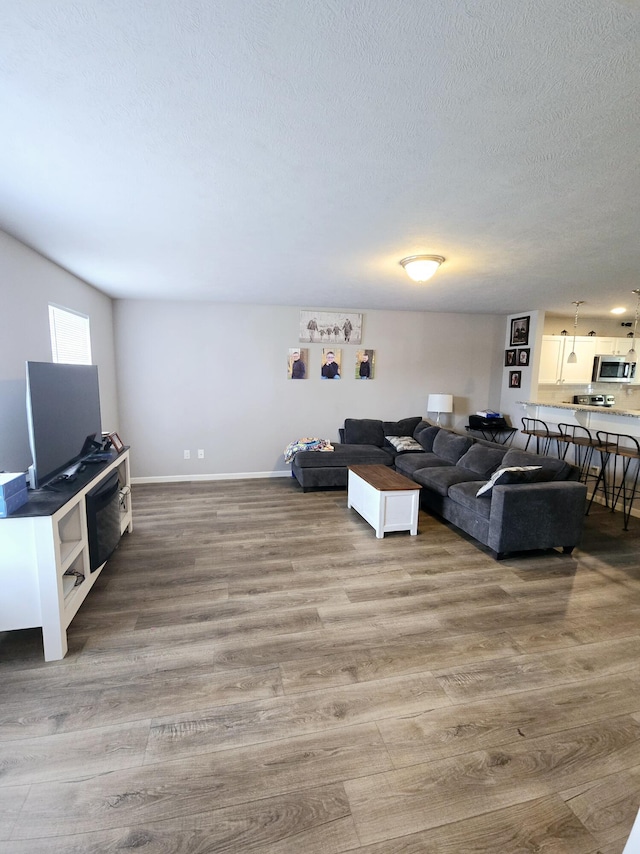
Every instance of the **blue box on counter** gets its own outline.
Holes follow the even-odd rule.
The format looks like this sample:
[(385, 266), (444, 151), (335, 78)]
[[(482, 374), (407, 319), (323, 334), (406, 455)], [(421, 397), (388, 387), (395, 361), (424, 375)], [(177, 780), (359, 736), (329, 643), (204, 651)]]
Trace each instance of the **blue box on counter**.
[(15, 492), (6, 498), (0, 498), (0, 518), (5, 518), (28, 502), (28, 491), (26, 487), (18, 492)]
[(0, 499), (6, 500), (13, 495), (23, 490), (27, 489), (26, 475), (23, 473), (10, 473), (4, 472), (0, 474)]

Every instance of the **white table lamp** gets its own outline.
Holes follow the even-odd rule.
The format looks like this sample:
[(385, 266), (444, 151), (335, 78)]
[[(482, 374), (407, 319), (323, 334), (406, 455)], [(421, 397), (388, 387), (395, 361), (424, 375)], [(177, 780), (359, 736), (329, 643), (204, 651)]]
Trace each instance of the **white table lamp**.
[(441, 426), (440, 415), (443, 413), (453, 413), (453, 396), (450, 394), (442, 394), (429, 394), (427, 405), (427, 412), (437, 412), (437, 424)]

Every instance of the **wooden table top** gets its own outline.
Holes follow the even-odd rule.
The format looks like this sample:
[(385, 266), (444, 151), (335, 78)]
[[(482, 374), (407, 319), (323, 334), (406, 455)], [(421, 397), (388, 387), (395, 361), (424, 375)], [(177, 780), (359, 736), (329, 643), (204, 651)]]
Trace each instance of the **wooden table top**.
[(348, 469), (379, 491), (396, 491), (419, 490), (422, 488), (413, 481), (395, 471), (388, 466), (379, 464), (350, 465)]

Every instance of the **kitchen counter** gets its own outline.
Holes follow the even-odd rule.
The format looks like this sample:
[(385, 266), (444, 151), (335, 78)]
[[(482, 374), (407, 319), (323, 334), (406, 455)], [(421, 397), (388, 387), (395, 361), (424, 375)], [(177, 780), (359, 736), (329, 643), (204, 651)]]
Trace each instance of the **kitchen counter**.
[(635, 418), (640, 418), (640, 410), (623, 409), (618, 406), (609, 407), (578, 404), (562, 402), (522, 401), (517, 401), (518, 404), (525, 406), (531, 406), (549, 408), (555, 408), (580, 412), (619, 416)]

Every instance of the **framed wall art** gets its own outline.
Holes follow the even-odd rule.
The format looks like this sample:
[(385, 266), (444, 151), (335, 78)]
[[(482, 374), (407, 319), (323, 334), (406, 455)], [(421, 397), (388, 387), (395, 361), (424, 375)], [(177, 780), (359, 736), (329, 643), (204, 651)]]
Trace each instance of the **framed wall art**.
[(321, 379), (341, 379), (341, 359), (342, 351), (339, 349), (324, 348), (322, 354)]
[(521, 371), (517, 370), (509, 371), (509, 388), (521, 388)]
[(300, 315), (299, 342), (304, 343), (323, 343), (328, 345), (332, 343), (361, 344), (362, 330), (362, 314), (350, 312), (303, 310)]
[(306, 379), (308, 376), (308, 349), (292, 348), (288, 352), (288, 360), (287, 375), (289, 379)]
[(355, 364), (355, 379), (374, 379), (375, 371), (375, 350), (357, 350)]
[(522, 317), (511, 319), (511, 325), (510, 346), (526, 346), (529, 342), (529, 338), (530, 316)]
[(517, 355), (517, 364), (522, 367), (529, 366), (530, 352), (530, 348), (521, 348), (516, 351)]
[(505, 355), (504, 366), (516, 366), (516, 359), (517, 349), (509, 349), (505, 351)]

